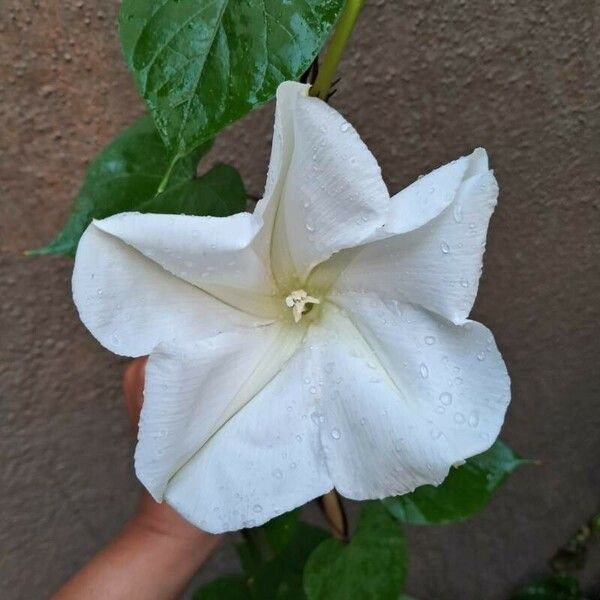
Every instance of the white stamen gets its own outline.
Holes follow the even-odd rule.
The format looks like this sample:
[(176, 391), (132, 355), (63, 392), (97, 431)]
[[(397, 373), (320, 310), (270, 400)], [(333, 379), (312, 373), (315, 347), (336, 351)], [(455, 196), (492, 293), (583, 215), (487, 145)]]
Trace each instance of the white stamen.
[(294, 320), (297, 324), (299, 322), (303, 314), (311, 309), (306, 307), (307, 304), (321, 304), (319, 299), (308, 295), (305, 290), (293, 290), (285, 299), (286, 306), (292, 309)]

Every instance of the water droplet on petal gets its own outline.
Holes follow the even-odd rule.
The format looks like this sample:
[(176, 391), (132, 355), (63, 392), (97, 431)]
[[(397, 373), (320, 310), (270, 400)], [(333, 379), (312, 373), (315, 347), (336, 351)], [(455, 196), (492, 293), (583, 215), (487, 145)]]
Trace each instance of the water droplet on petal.
[(273, 477), (274, 477), (277, 479), (281, 479), (283, 476), (283, 474), (281, 470), (279, 469), (274, 469), (272, 473)]
[(448, 392), (444, 392), (439, 395), (439, 399), (441, 403), (445, 406), (448, 406), (452, 404), (453, 399), (452, 395)]
[(253, 507), (253, 511), (256, 513), (260, 513), (263, 510), (261, 505), (257, 504), (256, 503)]
[(472, 411), (470, 415), (468, 421), (469, 426), (473, 427), (474, 428), (478, 426), (480, 420), (479, 417), (478, 413), (476, 411)]
[(339, 429), (335, 428), (334, 427), (331, 431), (331, 437), (336, 440), (339, 440), (341, 436), (341, 433)]
[(315, 425), (318, 425), (322, 422), (323, 418), (321, 414), (317, 411), (315, 411), (311, 413), (311, 419)]
[(429, 370), (425, 363), (421, 363), (420, 366), (420, 374), (423, 379), (427, 378), (429, 374)]
[(459, 204), (455, 204), (454, 208), (453, 209), (453, 216), (456, 223), (460, 223), (462, 220), (462, 206)]
[(346, 132), (349, 128), (350, 126), (348, 122), (345, 122), (340, 125), (340, 129), (342, 132)]
[(446, 242), (442, 242), (440, 247), (443, 254), (447, 254), (450, 252), (450, 248), (448, 244)]
[(485, 358), (485, 353), (482, 351), (477, 354), (477, 358), (479, 361), (483, 361)]
[(465, 422), (465, 417), (462, 413), (458, 412), (454, 414), (454, 421), (459, 424), (461, 424)]
[(426, 344), (428, 345), (432, 345), (435, 344), (436, 338), (433, 336), (426, 336), (424, 339)]

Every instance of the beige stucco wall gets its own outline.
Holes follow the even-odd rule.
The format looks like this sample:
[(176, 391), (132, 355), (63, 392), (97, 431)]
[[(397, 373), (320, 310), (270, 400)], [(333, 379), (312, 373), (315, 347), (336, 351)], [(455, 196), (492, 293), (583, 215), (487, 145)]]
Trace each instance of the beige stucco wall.
[[(547, 558), (598, 506), (600, 494), (599, 247), (600, 78), (599, 3), (593, 0), (370, 1), (343, 64), (340, 89), (333, 102), (357, 127), (379, 160), (393, 192), (428, 170), (482, 145), (488, 149), (501, 187), (500, 205), (493, 219), (475, 317), (493, 328), (512, 375), (514, 396), (503, 435), (521, 454), (543, 461), (514, 475), (485, 512), (466, 524), (409, 531), (411, 549), (409, 589), (421, 599), (503, 599), (514, 585), (544, 571)], [(137, 491), (130, 464), (132, 446), (120, 397), (121, 360), (105, 352), (79, 323), (70, 296), (71, 260), (59, 258), (26, 259), (21, 252), (49, 240), (63, 223), (88, 162), (109, 139), (143, 110), (120, 56), (115, 26), (117, 2), (5, 0), (0, 7), (0, 486), (0, 595), (5, 599), (44, 598), (117, 530), (132, 510)], [(250, 116), (221, 136), (211, 159), (229, 160), (243, 172), (249, 192), (261, 194), (272, 127), (272, 106)], [(203, 577), (235, 567), (232, 550), (224, 548), (208, 566)], [(587, 583), (600, 580), (600, 560), (586, 572)]]

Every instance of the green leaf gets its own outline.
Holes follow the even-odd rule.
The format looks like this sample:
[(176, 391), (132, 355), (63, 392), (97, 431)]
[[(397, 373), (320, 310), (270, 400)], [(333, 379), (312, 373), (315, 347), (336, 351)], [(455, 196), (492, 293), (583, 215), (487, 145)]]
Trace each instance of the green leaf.
[(192, 598), (194, 600), (243, 600), (252, 598), (250, 597), (245, 579), (242, 575), (228, 575), (215, 580), (209, 583), (195, 592)]
[(511, 596), (511, 600), (582, 600), (582, 594), (579, 583), (576, 579), (567, 575), (561, 574), (551, 576), (536, 583), (527, 586), (521, 589)]
[(136, 208), (141, 212), (164, 214), (182, 214), (204, 216), (227, 216), (244, 210), (246, 205), (246, 192), (241, 178), (238, 172), (231, 166), (219, 164), (200, 177), (178, 183), (168, 188), (165, 192), (146, 201)]
[(342, 8), (343, 0), (130, 0), (123, 0), (119, 16), (119, 33), (124, 54), (140, 92), (151, 111), (162, 137), (174, 156), (182, 156), (257, 106), (271, 99), (281, 81), (297, 79), (309, 66), (325, 41)]
[(448, 476), (440, 486), (436, 487), (429, 485), (421, 486), (413, 492), (402, 496), (386, 498), (382, 502), (392, 515), (402, 522), (419, 525), (446, 523), (465, 519), (483, 508), (491, 498), (494, 492), (514, 469), (527, 461), (520, 459), (510, 448), (498, 440), (491, 448), (482, 454), (468, 459), (464, 465), (451, 469)]
[(406, 551), (404, 537), (400, 527), (382, 505), (377, 502), (369, 502), (362, 505), (356, 532), (351, 541), (347, 544), (335, 539), (327, 539), (313, 552), (307, 562), (304, 573), (304, 589), (309, 600), (397, 600), (406, 574)]
[[(289, 541), (273, 559), (260, 563), (254, 563), (246, 571), (248, 585), (252, 598), (259, 600), (267, 599), (288, 600), (304, 600), (305, 596), (302, 585), (302, 579), (304, 566), (308, 558), (313, 551), (327, 536), (326, 532), (318, 528), (303, 522), (297, 522), (294, 528), (294, 534)], [(276, 536), (278, 543), (284, 543), (284, 537), (280, 533), (270, 535), (271, 539)]]
[[(245, 210), (245, 194), (240, 177), (232, 167), (219, 164), (201, 178), (195, 178), (197, 164), (200, 158), (210, 150), (213, 141), (206, 142), (185, 158), (172, 162), (150, 116), (146, 115), (137, 120), (109, 143), (91, 163), (65, 226), (56, 238), (44, 247), (28, 252), (29, 255), (59, 254), (74, 255), (80, 238), (92, 219), (101, 219), (124, 211), (135, 211), (222, 216)], [(155, 197), (162, 180), (170, 169), (168, 183), (164, 192)]]

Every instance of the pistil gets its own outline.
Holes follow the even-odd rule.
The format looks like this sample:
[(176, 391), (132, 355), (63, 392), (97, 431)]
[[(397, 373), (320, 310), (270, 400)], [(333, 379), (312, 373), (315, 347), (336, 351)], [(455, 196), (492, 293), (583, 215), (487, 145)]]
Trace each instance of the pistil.
[(309, 312), (314, 304), (320, 304), (320, 300), (307, 294), (305, 290), (301, 289), (292, 291), (285, 299), (285, 303), (287, 307), (292, 309), (292, 311), (295, 323), (298, 323), (301, 319), (303, 315)]

